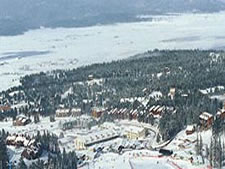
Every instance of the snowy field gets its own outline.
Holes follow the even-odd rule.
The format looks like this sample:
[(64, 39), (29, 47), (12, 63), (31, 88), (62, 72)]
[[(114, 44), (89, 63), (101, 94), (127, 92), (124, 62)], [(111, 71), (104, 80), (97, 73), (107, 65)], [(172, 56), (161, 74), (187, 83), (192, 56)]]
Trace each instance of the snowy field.
[(188, 14), (165, 16), (155, 16), (152, 22), (123, 23), (119, 24), (105, 26), (101, 25), (83, 28), (63, 28), (51, 29), (45, 28), (29, 31), (22, 35), (7, 37), (0, 37), (0, 90), (6, 89), (12, 86), (19, 84), (19, 78), (27, 74), (56, 69), (67, 69), (79, 66), (98, 62), (102, 62), (123, 59), (132, 55), (156, 48), (161, 49), (209, 49), (214, 48), (219, 49), (224, 48), (225, 40), (225, 12), (210, 14)]

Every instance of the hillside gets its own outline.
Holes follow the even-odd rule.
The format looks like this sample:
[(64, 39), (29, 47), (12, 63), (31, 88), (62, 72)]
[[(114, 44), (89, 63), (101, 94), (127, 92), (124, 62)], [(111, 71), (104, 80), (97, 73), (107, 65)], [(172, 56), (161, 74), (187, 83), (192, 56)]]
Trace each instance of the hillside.
[[(176, 166), (187, 168), (206, 166), (220, 166), (225, 158), (220, 154), (225, 151), (222, 147), (224, 131), (225, 110), (223, 104), (225, 100), (225, 51), (204, 50), (153, 50), (122, 60), (85, 66), (70, 70), (58, 70), (29, 75), (21, 78), (21, 85), (0, 93), (0, 123), (4, 130), (10, 134), (19, 133), (25, 133), (31, 135), (46, 130), (53, 134), (55, 142), (59, 149), (71, 150), (76, 149), (81, 160), (78, 164), (84, 165), (84, 169), (89, 165), (97, 161), (96, 165), (112, 168), (122, 164), (126, 167), (140, 167), (144, 168), (155, 163), (154, 161), (147, 163), (142, 157), (144, 153), (147, 160), (158, 159), (157, 166), (168, 167)], [(24, 148), (20, 148), (20, 154), (14, 146), (21, 143), (8, 141), (7, 147), (11, 150), (11, 161), (18, 161)], [(47, 147), (52, 142), (47, 142), (40, 137), (41, 144), (46, 146), (38, 150), (53, 151)], [(103, 151), (99, 154), (94, 151), (100, 146)], [(46, 153), (38, 154), (42, 159), (46, 159)], [(168, 149), (163, 156), (160, 148)], [(131, 132), (139, 131), (138, 134), (128, 134)], [(31, 166), (32, 159), (26, 163)], [(118, 149), (123, 144), (122, 151)], [(108, 161), (115, 161), (112, 163), (104, 163)], [(170, 156), (166, 155), (169, 149)], [(123, 162), (115, 159), (124, 159)], [(87, 158), (81, 158), (84, 154)], [(85, 140), (82, 139), (85, 133)], [(79, 140), (83, 140), (81, 145)], [(88, 151), (78, 151), (84, 149)], [(140, 162), (138, 157), (142, 158)]]
[[(218, 99), (209, 99), (212, 97), (216, 98), (224, 94), (225, 78), (224, 80), (225, 64), (225, 56), (223, 52), (192, 50), (166, 51), (150, 51), (127, 60), (115, 61), (110, 63), (96, 64), (71, 70), (60, 70), (32, 75), (28, 75), (21, 79), (21, 86), (12, 88), (0, 94), (2, 104), (8, 104), (15, 108), (9, 111), (3, 112), (2, 117), (7, 116), (15, 116), (18, 112), (32, 115), (36, 113), (44, 115), (54, 114), (56, 109), (62, 105), (67, 108), (80, 107), (88, 114), (94, 106), (103, 106), (107, 108), (137, 108), (147, 114), (148, 107), (157, 104), (175, 108), (177, 113), (170, 116), (167, 113), (160, 121), (160, 128), (162, 133), (166, 134), (165, 139), (173, 137), (178, 132), (187, 124), (198, 123), (198, 117), (201, 112), (206, 111), (215, 114), (219, 108), (222, 108), (222, 102)], [(168, 95), (170, 88), (176, 88), (176, 94), (175, 100), (171, 100)], [(160, 99), (155, 100), (151, 98), (154, 92), (162, 93)], [(144, 120), (145, 116), (140, 116), (140, 121)], [(142, 106), (138, 107), (140, 101)]]

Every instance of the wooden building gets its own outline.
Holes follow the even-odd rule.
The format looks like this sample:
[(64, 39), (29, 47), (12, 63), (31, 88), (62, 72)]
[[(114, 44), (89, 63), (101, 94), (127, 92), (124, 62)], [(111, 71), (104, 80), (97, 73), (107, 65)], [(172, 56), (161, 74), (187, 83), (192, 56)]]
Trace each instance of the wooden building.
[(23, 136), (25, 135), (17, 135), (13, 134), (15, 135), (9, 135), (6, 139), (6, 144), (12, 146), (19, 147), (23, 147), (25, 148), (21, 155), (22, 156), (27, 159), (29, 160), (33, 160), (39, 158), (41, 156), (42, 152), (42, 147), (40, 142), (39, 141), (38, 143), (36, 139), (31, 139), (28, 137)]
[(225, 119), (225, 109), (222, 109), (218, 111), (216, 115), (218, 115), (216, 116), (223, 120)]
[(165, 110), (165, 106), (156, 105), (152, 105), (154, 106), (150, 107), (149, 112), (151, 114), (154, 116), (161, 116)]
[(31, 123), (31, 120), (25, 116), (19, 115), (21, 116), (17, 116), (15, 120), (13, 121), (13, 125), (16, 126), (25, 126), (30, 123)]
[(8, 105), (0, 105), (0, 112), (3, 112), (11, 110), (11, 107)]
[(119, 109), (115, 108), (116, 109), (112, 109), (107, 112), (108, 116), (114, 117), (112, 118), (115, 119), (119, 119), (119, 120), (123, 119), (127, 119), (128, 118), (128, 114), (129, 110), (126, 108), (122, 109), (124, 108)]
[(195, 126), (194, 125), (191, 125), (187, 126), (185, 133), (186, 131), (186, 135), (190, 135), (194, 133), (195, 131)]
[(201, 127), (206, 128), (208, 128), (212, 126), (213, 122), (214, 118), (213, 120), (213, 115), (208, 113), (209, 112), (203, 112), (199, 117), (199, 119)]
[(98, 118), (102, 116), (102, 114), (106, 111), (105, 108), (101, 107), (95, 107), (93, 108), (92, 109), (92, 113), (91, 113), (94, 118)]

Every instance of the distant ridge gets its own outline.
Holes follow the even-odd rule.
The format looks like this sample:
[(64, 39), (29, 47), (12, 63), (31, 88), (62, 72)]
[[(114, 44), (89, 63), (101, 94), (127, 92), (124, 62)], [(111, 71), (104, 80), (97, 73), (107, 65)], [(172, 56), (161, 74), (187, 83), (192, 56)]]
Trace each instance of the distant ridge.
[(42, 26), (47, 27), (81, 27), (99, 24), (110, 24), (118, 22), (129, 22), (137, 20), (137, 15), (152, 15), (169, 13), (174, 12), (182, 13), (185, 12), (217, 12), (225, 9), (225, 0), (137, 0), (68, 0), (0, 0), (0, 35), (13, 35), (20, 34), (30, 29), (36, 29)]

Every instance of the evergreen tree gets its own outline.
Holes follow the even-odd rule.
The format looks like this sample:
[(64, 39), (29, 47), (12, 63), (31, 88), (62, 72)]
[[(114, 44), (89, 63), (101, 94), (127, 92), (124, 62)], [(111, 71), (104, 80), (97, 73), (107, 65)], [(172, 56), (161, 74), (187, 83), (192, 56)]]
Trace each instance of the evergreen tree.
[(198, 155), (200, 155), (200, 146), (199, 135), (197, 131), (197, 137), (196, 144), (195, 148), (197, 156)]
[(17, 167), (17, 169), (28, 169), (28, 168), (24, 161), (22, 157), (21, 157)]
[(2, 169), (6, 169), (7, 167), (8, 157), (7, 153), (7, 149), (4, 138), (0, 135), (0, 167), (2, 167)]
[(40, 122), (40, 119), (38, 114), (35, 114), (34, 117), (34, 122), (35, 124)]

